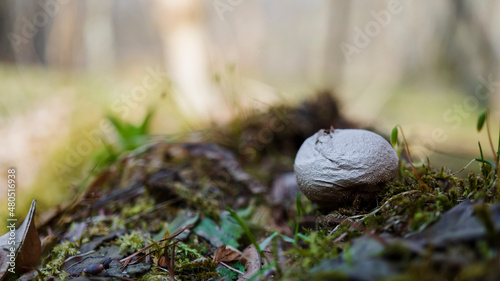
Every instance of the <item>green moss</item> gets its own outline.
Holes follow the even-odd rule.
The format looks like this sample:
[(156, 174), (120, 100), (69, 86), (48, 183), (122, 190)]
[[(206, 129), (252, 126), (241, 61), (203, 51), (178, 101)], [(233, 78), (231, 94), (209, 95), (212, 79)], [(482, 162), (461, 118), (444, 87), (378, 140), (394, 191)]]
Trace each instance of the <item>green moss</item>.
[(80, 245), (75, 242), (65, 241), (60, 244), (54, 247), (49, 258), (48, 258), (41, 271), (45, 276), (58, 276), (62, 273), (61, 268), (67, 258), (74, 255), (78, 254), (78, 252)]
[[(374, 233), (390, 233), (399, 237), (409, 233), (421, 231), (439, 219), (443, 213), (452, 208), (461, 202), (470, 198), (479, 198), (487, 202), (494, 202), (494, 197), (489, 195), (482, 177), (472, 173), (464, 180), (445, 173), (443, 169), (435, 173), (424, 165), (419, 165), (419, 172), (423, 181), (436, 192), (435, 194), (423, 189), (406, 164), (401, 169), (401, 176), (389, 183), (378, 195), (379, 206), (367, 214), (361, 214), (354, 208), (337, 210), (322, 218), (316, 230), (306, 232), (310, 243), (300, 243), (287, 253), (293, 258), (290, 264), (291, 271), (284, 276), (303, 276), (324, 260), (330, 260), (337, 257), (342, 253), (344, 258), (349, 257), (348, 248), (349, 242), (354, 238), (360, 236), (365, 230)], [(406, 248), (395, 245), (390, 245), (381, 253), (384, 258), (393, 259), (406, 266), (407, 272), (399, 276), (393, 280), (438, 280), (449, 277), (446, 272), (437, 272), (430, 261), (433, 251), (429, 251), (429, 260), (422, 260), (410, 263), (410, 254)], [(495, 256), (486, 250), (491, 246), (478, 245), (475, 251), (483, 256)], [(486, 214), (483, 219), (485, 225), (491, 225)], [(314, 276), (313, 280), (324, 280), (322, 276)], [(472, 272), (479, 269), (472, 267), (466, 271)], [(337, 221), (337, 223), (325, 223), (325, 221)], [(338, 273), (322, 272), (329, 275)]]
[(134, 216), (138, 215), (145, 210), (151, 209), (154, 205), (154, 201), (153, 198), (147, 197), (140, 197), (128, 206), (124, 207), (121, 208), (121, 214), (124, 219), (128, 219)]
[(193, 206), (195, 209), (199, 210), (206, 216), (211, 218), (218, 219), (219, 218), (220, 208), (221, 207), (219, 202), (212, 194), (212, 196), (205, 190), (209, 187), (205, 185), (201, 185), (201, 189), (197, 190), (189, 187), (184, 184), (178, 182), (174, 184), (175, 188), (176, 194), (186, 202), (189, 206)]
[(213, 277), (219, 277), (219, 275), (216, 271), (217, 264), (210, 259), (204, 259), (197, 261), (186, 261), (176, 264), (175, 273), (176, 277), (182, 280), (207, 280)]
[[(351, 207), (337, 210), (327, 215), (320, 214), (315, 205), (308, 201), (304, 205), (305, 214), (301, 218), (323, 217), (314, 224), (306, 224), (312, 229), (301, 229), (301, 238), (288, 248), (282, 280), (301, 280), (324, 261), (343, 257), (350, 264), (356, 264), (354, 251), (355, 247), (349, 248), (353, 239), (367, 233), (376, 238), (380, 233), (388, 233), (395, 237), (400, 237), (423, 230), (440, 218), (443, 213), (467, 199), (480, 199), (488, 203), (495, 202), (495, 196), (488, 187), (493, 181), (494, 171), (486, 164), (482, 165), (480, 174), (469, 173), (465, 179), (460, 179), (446, 172), (444, 168), (434, 172), (427, 164), (414, 164), (422, 180), (432, 191), (424, 189), (407, 164), (401, 159), (398, 178), (387, 184), (377, 196), (377, 205), (374, 209)], [(106, 209), (120, 217), (110, 222), (98, 222), (90, 225), (83, 238), (108, 233), (110, 229), (140, 229), (117, 239), (123, 252), (134, 252), (145, 246), (143, 236), (160, 231), (162, 225), (177, 215), (180, 209), (196, 210), (202, 219), (207, 218), (220, 222), (220, 211), (242, 198), (251, 203), (239, 206), (239, 213), (243, 213), (245, 207), (253, 210), (243, 219), (250, 224), (264, 225), (265, 218), (270, 216), (271, 208), (263, 198), (249, 192), (247, 186), (234, 178), (218, 160), (190, 155), (189, 150), (182, 146), (159, 145), (150, 147), (145, 153), (132, 155), (133, 162), (148, 163), (145, 167), (135, 166), (129, 167), (121, 162), (114, 163), (114, 176), (106, 186), (128, 186), (130, 169), (144, 176), (147, 193), (143, 196), (124, 202), (119, 201)], [(247, 171), (252, 177), (268, 186), (278, 174), (289, 171), (293, 165), (293, 156), (297, 152), (289, 141), (296, 134), (292, 130), (284, 137), (275, 132), (276, 142), (262, 143), (254, 138), (271, 118), (259, 118), (243, 124), (235, 123), (229, 134), (236, 138), (227, 137), (225, 146), (231, 148), (242, 161)], [(235, 280), (239, 277), (235, 272), (224, 268), (216, 270), (217, 265), (209, 257), (215, 253), (215, 248), (192, 233), (188, 239), (175, 245), (174, 275), (180, 280), (205, 280), (222, 276), (229, 280)], [(432, 260), (435, 249), (428, 249), (428, 256), (411, 257), (407, 249), (399, 245), (388, 245), (378, 258), (396, 260), (407, 271), (393, 280), (439, 280), (450, 279), (448, 273), (437, 270)], [(469, 256), (480, 257), (486, 263), (496, 255), (491, 246), (494, 242), (490, 216), (485, 208), (477, 210), (477, 214), (489, 232), (488, 240), (479, 242), (470, 249), (453, 248), (452, 256)], [(158, 250), (153, 255), (152, 260), (155, 265), (141, 280), (170, 280), (170, 275), (157, 266), (159, 259), (162, 255), (170, 257), (172, 248), (163, 249), (170, 242), (150, 248)], [(50, 262), (46, 264), (45, 273), (61, 276), (60, 267), (65, 258), (74, 253), (55, 248)], [(484, 262), (465, 267), (459, 274), (464, 281), (476, 274), (485, 276)], [(318, 272), (311, 280), (346, 279), (344, 273), (332, 272)], [(295, 224), (293, 207), (280, 217), (292, 229)], [(152, 213), (156, 202), (162, 202), (178, 197), (177, 202), (165, 206), (157, 213)], [(265, 235), (251, 229), (250, 233), (258, 239)], [(248, 245), (249, 241), (238, 241), (241, 249)], [(281, 253), (274, 248), (271, 254), (276, 258)], [(160, 180), (152, 180), (153, 175), (159, 175)], [(175, 153), (169, 152), (174, 147)]]
[(122, 236), (117, 239), (117, 243), (120, 247), (121, 252), (125, 254), (126, 253), (136, 252), (146, 246), (145, 243), (144, 238), (144, 234), (138, 231), (133, 231), (129, 234), (126, 234)]
[(360, 235), (360, 232), (350, 229), (348, 225), (340, 227), (334, 234), (330, 235), (328, 230), (306, 231), (306, 234), (309, 239), (309, 242), (300, 243), (285, 254), (290, 255), (292, 260), (288, 270), (285, 274), (285, 279), (289, 276), (299, 276), (303, 275), (309, 271), (309, 269), (319, 264), (324, 260), (338, 257), (345, 245), (335, 242), (336, 239), (345, 232), (349, 233), (344, 237), (347, 239), (351, 239)]
[(184, 243), (180, 242), (176, 244), (176, 259), (187, 261), (203, 258), (203, 254), (202, 256), (195, 247), (196, 247), (196, 245), (192, 245), (190, 246)]
[(160, 281), (171, 280), (169, 273), (160, 269), (159, 267), (155, 266), (151, 268), (151, 269), (148, 273), (142, 276), (139, 280), (142, 281)]

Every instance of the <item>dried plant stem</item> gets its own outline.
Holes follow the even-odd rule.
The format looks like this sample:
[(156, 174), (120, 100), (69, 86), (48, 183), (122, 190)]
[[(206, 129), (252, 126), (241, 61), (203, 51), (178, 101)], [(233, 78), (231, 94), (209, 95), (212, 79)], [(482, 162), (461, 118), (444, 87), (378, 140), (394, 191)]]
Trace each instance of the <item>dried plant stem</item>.
[(401, 134), (403, 138), (404, 146), (408, 160), (414, 174), (417, 178), (420, 184), (430, 192), (436, 195), (436, 192), (431, 189), (428, 185), (424, 183), (418, 174), (413, 164), (412, 163), (412, 159), (409, 151), (408, 144), (405, 137), (402, 127), (399, 124), (398, 126), (401, 132)]
[[(489, 111), (486, 111), (486, 127), (489, 141), (491, 149), (493, 154), (493, 158), (496, 166), (496, 174), (497, 178), (496, 180), (497, 192), (500, 199), (500, 173), (499, 158), (497, 153), (494, 147), (491, 135), (490, 126), (489, 115)], [(500, 138), (499, 141), (500, 143)], [(500, 150), (500, 145), (499, 148)]]
[(499, 167), (499, 162), (497, 153), (494, 147), (491, 135), (490, 128), (489, 113), (488, 111), (487, 113), (486, 124), (488, 137), (491, 149), (492, 150), (493, 156), (497, 170)]
[(472, 159), (466, 166), (455, 172), (451, 173), (452, 176), (453, 174), (453, 176), (458, 174), (465, 170), (466, 168), (476, 161), (476, 159)]

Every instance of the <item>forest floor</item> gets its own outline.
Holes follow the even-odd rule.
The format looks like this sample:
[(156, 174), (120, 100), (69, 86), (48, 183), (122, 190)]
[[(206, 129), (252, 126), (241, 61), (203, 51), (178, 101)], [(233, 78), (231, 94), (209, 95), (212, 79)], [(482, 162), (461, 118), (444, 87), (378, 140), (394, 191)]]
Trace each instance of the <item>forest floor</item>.
[(302, 142), (321, 128), (352, 128), (357, 126), (341, 118), (335, 101), (326, 92), (296, 108), (285, 106), (270, 107), (267, 112), (243, 116), (225, 126), (180, 137), (147, 135), (148, 116), (138, 127), (112, 119), (120, 140), (119, 148), (109, 145), (96, 159), (96, 167), (84, 192), (76, 198), (42, 215), (35, 228), (33, 219), (35, 203), (18, 233), (24, 244), (17, 251), (16, 274), (9, 273), (7, 256), (1, 255), (3, 277), (15, 280), (328, 280), (500, 280), (500, 213), (498, 177), (494, 164), (483, 159), (475, 164), (482, 166), (479, 174), (463, 172), (454, 174), (439, 167), (430, 167), (430, 163), (415, 163), (417, 177), (404, 156), (402, 143), (395, 147), (400, 159), (398, 176), (378, 193), (373, 206), (355, 206), (331, 210), (320, 209), (300, 194), (293, 172), (294, 157)]

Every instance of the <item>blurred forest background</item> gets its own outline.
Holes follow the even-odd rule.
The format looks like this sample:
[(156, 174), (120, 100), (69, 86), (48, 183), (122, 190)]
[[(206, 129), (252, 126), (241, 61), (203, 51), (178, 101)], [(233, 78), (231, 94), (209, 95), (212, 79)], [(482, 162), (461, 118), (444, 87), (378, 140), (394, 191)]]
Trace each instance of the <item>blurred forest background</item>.
[[(433, 166), (458, 170), (478, 155), (477, 140), (486, 143), (485, 135), (476, 133), (475, 124), (478, 113), (488, 106), (494, 120), (500, 120), (500, 1), (403, 1), (251, 0), (140, 0), (136, 1), (62, 0), (1, 0), (0, 8), (0, 135), (1, 201), (6, 195), (6, 171), (8, 167), (17, 167), (20, 204), (36, 196), (46, 206), (67, 197), (90, 168), (86, 164), (97, 149), (99, 132), (107, 132), (109, 128), (103, 121), (108, 114), (133, 122), (141, 121), (150, 106), (155, 105), (156, 109), (151, 129), (155, 135), (210, 128), (212, 122), (223, 123), (246, 110), (263, 110), (274, 103), (296, 104), (320, 90), (330, 90), (338, 100), (344, 117), (362, 126), (388, 134), (394, 125), (401, 124), (406, 131), (415, 158), (422, 161), (429, 158)], [(81, 146), (83, 139), (92, 142), (90, 149)], [(493, 135), (498, 135), (498, 122), (493, 122)], [(71, 157), (73, 166), (60, 166)], [(80, 149), (85, 152), (74, 155)]]

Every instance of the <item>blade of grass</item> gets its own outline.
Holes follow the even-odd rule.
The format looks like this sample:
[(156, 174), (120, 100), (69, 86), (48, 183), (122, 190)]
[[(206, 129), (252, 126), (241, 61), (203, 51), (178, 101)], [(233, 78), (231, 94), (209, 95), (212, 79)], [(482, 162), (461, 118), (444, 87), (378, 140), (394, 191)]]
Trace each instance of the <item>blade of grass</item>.
[(246, 224), (238, 215), (232, 208), (228, 207), (225, 208), (229, 211), (231, 215), (238, 223), (243, 229), (245, 233), (258, 252), (262, 257), (269, 265), (269, 261), (260, 247), (255, 238)]
[(482, 148), (480, 143), (478, 140), (479, 151), (480, 149), (481, 162), (484, 162), (484, 158)]
[(272, 239), (272, 251), (274, 262), (274, 267), (276, 271), (276, 275), (278, 275), (273, 277), (278, 277), (282, 275), (282, 271), (281, 267), (279, 263), (278, 242), (278, 240), (274, 239), (273, 241)]
[(304, 241), (304, 242), (309, 243), (310, 243), (310, 241), (309, 237), (300, 233), (299, 233), (296, 235)]
[[(479, 151), (480, 149), (480, 154), (481, 158), (475, 160), (483, 164), (489, 164), (493, 166), (495, 165), (491, 162), (484, 159), (483, 150), (482, 152), (482, 147), (479, 141), (478, 140)], [(487, 174), (481, 165), (481, 169), (480, 169), (483, 175), (483, 177), (486, 181), (487, 175)]]
[(482, 129), (484, 125), (484, 123), (486, 119), (487, 114), (487, 110), (484, 110), (480, 115), (478, 119), (477, 127), (477, 131), (480, 132)]
[(494, 167), (495, 167), (495, 163), (494, 163), (490, 161), (478, 158), (476, 158), (475, 161), (485, 164), (488, 164)]
[[(290, 243), (294, 243), (295, 240), (294, 239), (284, 235), (277, 232), (273, 232), (273, 234), (268, 237), (259, 244), (260, 248), (262, 249), (266, 248), (275, 237), (280, 237), (284, 240), (283, 241)], [(299, 235), (300, 237), (300, 234)]]
[(122, 145), (126, 145), (128, 143), (128, 139), (134, 135), (134, 134), (133, 130), (130, 125), (125, 123), (118, 119), (112, 116), (108, 116), (107, 118), (111, 123), (114, 127), (117, 132), (120, 141)]
[(296, 201), (296, 207), (297, 211), (296, 220), (295, 232), (294, 239), (294, 246), (296, 246), (298, 241), (298, 237), (297, 235), (299, 232), (300, 219), (302, 212), (302, 207), (300, 197), (301, 199), (301, 191), (297, 192)]
[(260, 248), (263, 249), (269, 245), (269, 244), (272, 240), (273, 239), (277, 236), (279, 235), (277, 234), (279, 233), (275, 232), (274, 233), (261, 242), (259, 245)]
[(138, 128), (138, 131), (140, 135), (146, 135), (148, 132), (148, 128), (152, 117), (154, 112), (154, 109), (152, 108), (150, 109), (149, 109), (141, 124)]

